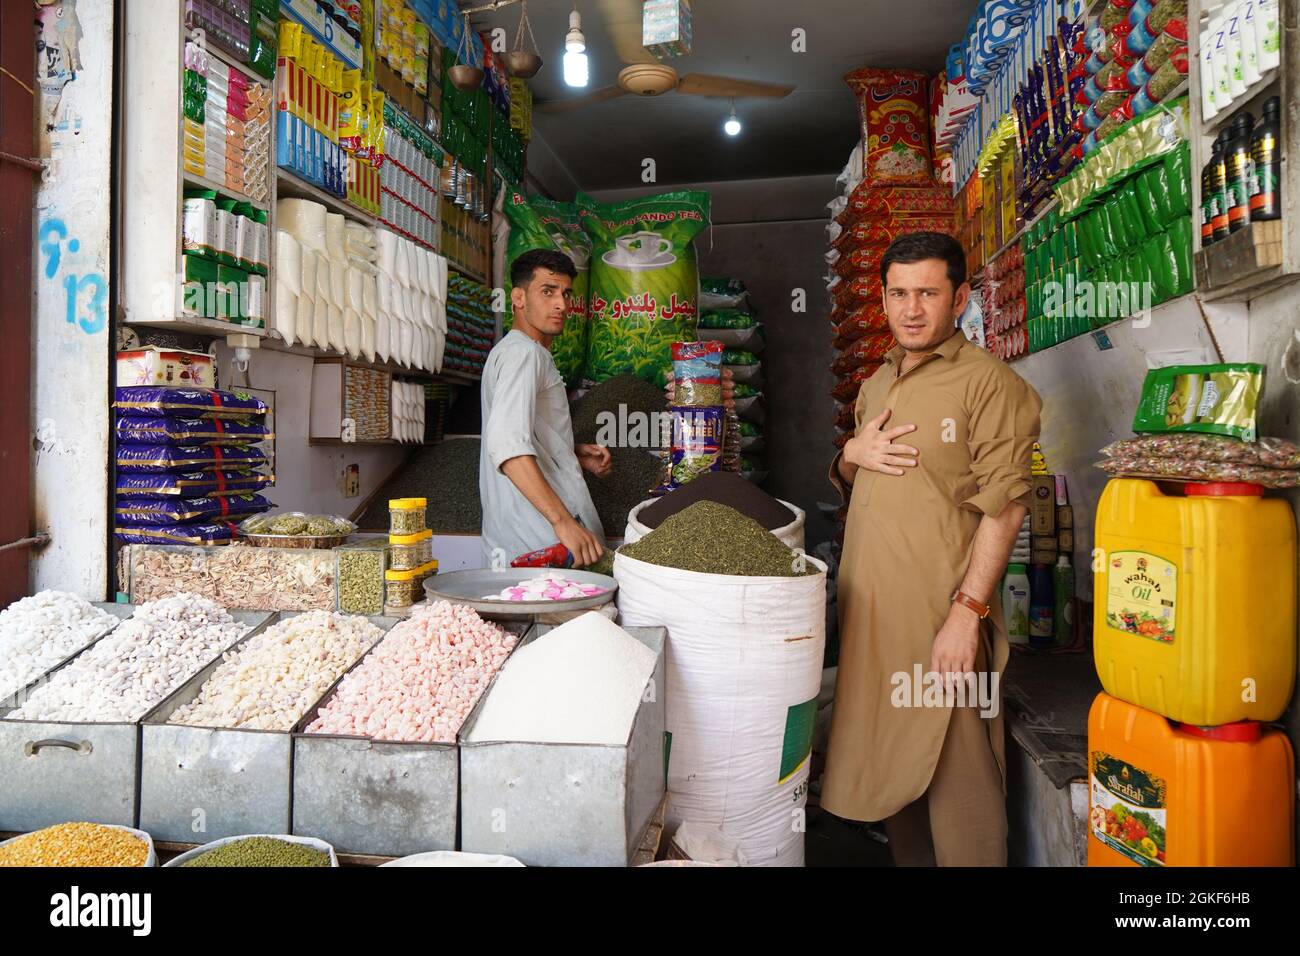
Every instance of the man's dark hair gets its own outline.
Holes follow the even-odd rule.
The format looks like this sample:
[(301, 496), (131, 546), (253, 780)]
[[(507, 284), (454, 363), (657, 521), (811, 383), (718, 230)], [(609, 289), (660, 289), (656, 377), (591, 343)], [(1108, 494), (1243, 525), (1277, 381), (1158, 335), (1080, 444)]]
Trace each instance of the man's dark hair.
[(541, 268), (576, 279), (577, 271), (569, 256), (557, 250), (549, 249), (533, 249), (519, 255), (511, 265), (510, 276), (512, 286), (523, 287), (530, 283), (537, 269)]
[(887, 286), (887, 273), (891, 265), (896, 263), (909, 264), (934, 259), (943, 261), (947, 268), (947, 275), (953, 286), (954, 291), (966, 281), (967, 271), (965, 255), (957, 240), (946, 234), (935, 232), (918, 232), (900, 236), (888, 246), (881, 261), (880, 272), (882, 286)]

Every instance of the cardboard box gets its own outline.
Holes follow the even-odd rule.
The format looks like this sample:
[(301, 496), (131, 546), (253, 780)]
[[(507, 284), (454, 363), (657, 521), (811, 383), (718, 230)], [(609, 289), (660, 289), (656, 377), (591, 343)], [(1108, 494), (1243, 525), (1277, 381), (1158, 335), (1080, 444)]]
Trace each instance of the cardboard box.
[(1035, 535), (1054, 535), (1056, 531), (1055, 483), (1052, 475), (1046, 476), (1033, 476), (1032, 481), (1031, 532)]
[(1032, 552), (1032, 558), (1031, 563), (1038, 565), (1055, 565), (1059, 556), (1055, 550), (1046, 550), (1042, 551), (1036, 550)]
[(212, 357), (206, 353), (172, 349), (165, 350), (157, 347), (150, 347), (139, 350), (118, 352), (116, 358), (116, 377), (118, 386), (166, 385), (184, 387), (215, 388), (215, 372)]
[(1056, 518), (1058, 526), (1063, 529), (1073, 529), (1073, 507), (1068, 505), (1063, 506), (1058, 506), (1056, 510)]
[(1032, 536), (1032, 549), (1035, 551), (1051, 551), (1055, 552), (1059, 549), (1058, 538), (1055, 536)]
[(1073, 530), (1061, 530), (1058, 534), (1058, 550), (1062, 553), (1071, 554), (1074, 549)]

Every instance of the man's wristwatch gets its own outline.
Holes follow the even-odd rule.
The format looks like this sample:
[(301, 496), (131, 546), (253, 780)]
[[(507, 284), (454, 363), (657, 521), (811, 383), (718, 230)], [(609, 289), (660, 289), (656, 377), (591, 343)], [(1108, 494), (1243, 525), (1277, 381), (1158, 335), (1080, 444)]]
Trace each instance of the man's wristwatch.
[(982, 619), (987, 617), (990, 613), (990, 606), (982, 603), (958, 589), (952, 594), (951, 602), (961, 604), (971, 609)]

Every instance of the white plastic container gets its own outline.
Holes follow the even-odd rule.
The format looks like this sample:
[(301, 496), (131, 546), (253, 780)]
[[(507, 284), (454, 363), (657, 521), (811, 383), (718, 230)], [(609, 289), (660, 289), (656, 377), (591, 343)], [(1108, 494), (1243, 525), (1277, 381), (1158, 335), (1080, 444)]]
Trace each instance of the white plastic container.
[(1278, 0), (1257, 0), (1256, 11), (1256, 28), (1259, 45), (1259, 69), (1261, 74), (1280, 65), (1280, 24)]
[(1243, 39), (1240, 27), (1241, 11), (1241, 2), (1228, 7), (1224, 14), (1225, 39), (1227, 47), (1229, 92), (1234, 99), (1240, 97), (1246, 92), (1247, 84), (1244, 78), (1244, 60)]
[(1230, 79), (1230, 67), (1226, 19), (1222, 13), (1211, 20), (1206, 36), (1212, 52), (1215, 83), (1215, 94), (1216, 104), (1221, 112), (1231, 107), (1232, 100), (1232, 89)]
[(1243, 53), (1243, 81), (1249, 86), (1258, 82), (1261, 78), (1259, 58), (1259, 41), (1256, 16), (1257, 0), (1242, 0), (1238, 11)]
[(1202, 109), (1204, 119), (1209, 120), (1217, 116), (1220, 111), (1221, 106), (1218, 101), (1217, 90), (1217, 82), (1214, 71), (1213, 47), (1212, 38), (1208, 25), (1201, 35), (1202, 41), (1200, 50)]

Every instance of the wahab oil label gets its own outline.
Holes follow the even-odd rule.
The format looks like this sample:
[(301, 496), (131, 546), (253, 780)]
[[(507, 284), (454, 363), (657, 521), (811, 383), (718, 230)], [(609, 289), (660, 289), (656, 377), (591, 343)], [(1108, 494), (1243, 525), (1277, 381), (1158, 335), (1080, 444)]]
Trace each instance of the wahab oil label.
[(1109, 554), (1107, 581), (1107, 624), (1114, 629), (1166, 643), (1173, 643), (1175, 635), (1175, 612), (1178, 573), (1176, 565), (1156, 555), (1138, 551), (1122, 551)]
[(1090, 828), (1093, 836), (1116, 851), (1144, 866), (1165, 866), (1167, 803), (1166, 783), (1162, 778), (1139, 769), (1102, 751), (1091, 751), (1090, 756)]

